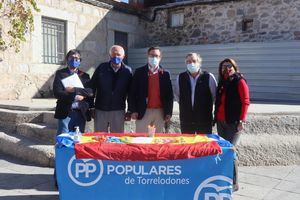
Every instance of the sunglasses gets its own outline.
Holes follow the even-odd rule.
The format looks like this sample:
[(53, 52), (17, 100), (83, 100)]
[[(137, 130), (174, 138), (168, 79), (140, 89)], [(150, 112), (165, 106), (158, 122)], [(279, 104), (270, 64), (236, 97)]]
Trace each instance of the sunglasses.
[(232, 68), (234, 66), (231, 64), (223, 64), (222, 67), (227, 68)]

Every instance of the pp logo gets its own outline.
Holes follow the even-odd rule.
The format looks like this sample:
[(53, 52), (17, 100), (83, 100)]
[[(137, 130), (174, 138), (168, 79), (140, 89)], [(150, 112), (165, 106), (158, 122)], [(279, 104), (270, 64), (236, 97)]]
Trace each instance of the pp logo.
[(103, 164), (101, 160), (85, 159), (76, 159), (74, 155), (70, 160), (68, 164), (68, 174), (72, 181), (78, 185), (81, 186), (88, 187), (86, 186), (91, 186), (97, 183), (101, 178), (103, 174)]
[(197, 188), (194, 195), (194, 200), (232, 200), (231, 193), (232, 195), (232, 186), (231, 188), (232, 183), (232, 179), (228, 178), (229, 177), (218, 175), (220, 176), (214, 176), (207, 179), (200, 184)]

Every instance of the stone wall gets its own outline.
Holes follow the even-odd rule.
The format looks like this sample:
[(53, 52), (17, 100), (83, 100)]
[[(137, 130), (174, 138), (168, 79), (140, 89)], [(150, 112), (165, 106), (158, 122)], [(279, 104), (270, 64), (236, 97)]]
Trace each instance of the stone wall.
[[(157, 8), (157, 14), (154, 22), (145, 21), (144, 25), (148, 35), (148, 45), (156, 45), (165, 46), (201, 44), (247, 42), (282, 41), (295, 40), (300, 40), (300, 0), (247, 0), (231, 1), (215, 3), (210, 3), (209, 0), (204, 0), (197, 5), (192, 5), (178, 6), (178, 4)], [(184, 11), (184, 25), (180, 27), (171, 27), (168, 25), (170, 12), (180, 10)], [(207, 2), (205, 5), (203, 2)]]
[[(42, 58), (43, 43), (42, 36), (42, 27), (41, 23), (42, 17), (48, 17), (66, 21), (67, 32), (66, 35), (67, 50), (74, 48), (81, 50), (83, 60), (82, 69), (92, 75), (95, 68), (102, 62), (108, 60), (108, 51), (110, 46), (114, 44), (114, 31), (128, 32), (128, 47), (132, 47), (143, 42), (142, 31), (139, 27), (140, 21), (138, 17), (131, 15), (115, 11), (111, 9), (92, 5), (73, 0), (36, 0), (41, 11), (34, 14), (34, 22), (35, 28), (32, 33), (27, 35), (27, 42), (22, 44), (20, 53), (15, 53), (13, 49), (8, 49), (4, 51), (0, 51), (0, 71), (1, 75), (0, 84), (0, 99), (29, 99), (35, 97), (47, 97), (51, 96), (52, 90), (52, 85), (55, 71), (64, 66), (49, 64), (44, 64)], [(0, 19), (1, 24), (8, 23), (4, 19)]]

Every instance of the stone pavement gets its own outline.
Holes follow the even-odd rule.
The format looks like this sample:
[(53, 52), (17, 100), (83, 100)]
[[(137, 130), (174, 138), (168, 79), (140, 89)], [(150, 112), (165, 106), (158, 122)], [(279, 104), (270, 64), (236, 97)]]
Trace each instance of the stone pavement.
[[(274, 166), (270, 167), (239, 167), (240, 185), (240, 190), (234, 194), (234, 200), (300, 200), (300, 166)], [(49, 168), (37, 167), (20, 161), (5, 155), (0, 154), (0, 200), (58, 200), (58, 192), (54, 189), (53, 174), (53, 169)]]

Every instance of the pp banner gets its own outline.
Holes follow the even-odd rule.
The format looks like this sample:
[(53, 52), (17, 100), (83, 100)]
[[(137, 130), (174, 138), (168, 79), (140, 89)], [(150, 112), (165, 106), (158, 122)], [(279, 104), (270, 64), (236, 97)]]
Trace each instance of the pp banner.
[(63, 147), (61, 148), (56, 148), (56, 165), (59, 190), (61, 200), (77, 200), (81, 199), (96, 200), (228, 200), (232, 199), (233, 158), (235, 154), (231, 148), (222, 148), (223, 153), (219, 155), (210, 156), (192, 159), (157, 161), (115, 161), (84, 159), (76, 159), (72, 148)]

